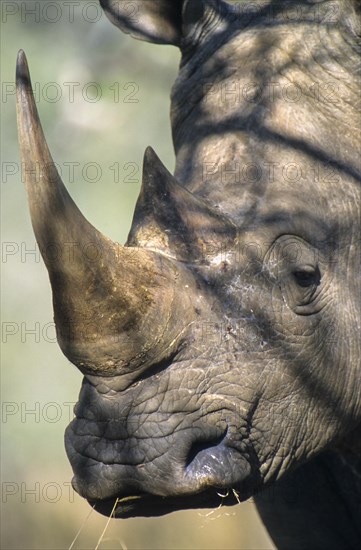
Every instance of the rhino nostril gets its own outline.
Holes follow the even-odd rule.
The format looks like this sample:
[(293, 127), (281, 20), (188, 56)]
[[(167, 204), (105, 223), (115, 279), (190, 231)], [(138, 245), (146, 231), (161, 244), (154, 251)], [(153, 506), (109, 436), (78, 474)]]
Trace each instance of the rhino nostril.
[(227, 434), (227, 429), (223, 434), (198, 440), (193, 443), (188, 452), (185, 470), (185, 475), (188, 484), (191, 484), (195, 491), (202, 491), (206, 489), (228, 489), (232, 487), (237, 486), (245, 480), (251, 473), (250, 465), (246, 456), (232, 445)]
[(206, 440), (199, 440), (194, 442), (191, 446), (188, 453), (186, 461), (186, 467), (188, 468), (195, 460), (200, 458), (203, 455), (207, 453), (212, 451), (212, 449), (218, 447), (223, 441), (226, 435), (226, 431), (219, 436), (210, 438)]

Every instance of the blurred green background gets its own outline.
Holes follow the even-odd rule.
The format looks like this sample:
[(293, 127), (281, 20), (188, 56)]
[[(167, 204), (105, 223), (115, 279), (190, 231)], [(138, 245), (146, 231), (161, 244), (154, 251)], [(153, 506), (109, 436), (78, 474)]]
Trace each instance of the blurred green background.
[[(173, 171), (174, 161), (169, 118), (170, 89), (177, 72), (179, 53), (175, 48), (142, 43), (123, 34), (110, 24), (101, 11), (98, 2), (49, 2), (45, 1), (1, 2), (1, 129), (2, 267), (1, 460), (2, 486), (1, 549), (67, 549), (91, 508), (73, 492), (70, 486), (72, 473), (66, 457), (63, 442), (64, 429), (71, 419), (81, 382), (81, 375), (63, 356), (55, 341), (50, 290), (47, 274), (36, 247), (27, 207), (18, 152), (15, 113), (14, 74), (17, 51), (22, 47), (27, 54), (40, 115), (50, 148), (71, 194), (87, 218), (101, 231), (116, 241), (125, 242), (140, 184), (142, 158), (145, 147), (151, 144), (168, 168)], [(112, 520), (99, 548), (158, 549), (273, 549), (250, 501), (237, 507), (207, 511), (178, 512), (164, 518), (150, 519)], [(107, 519), (93, 512), (73, 548), (95, 548)]]

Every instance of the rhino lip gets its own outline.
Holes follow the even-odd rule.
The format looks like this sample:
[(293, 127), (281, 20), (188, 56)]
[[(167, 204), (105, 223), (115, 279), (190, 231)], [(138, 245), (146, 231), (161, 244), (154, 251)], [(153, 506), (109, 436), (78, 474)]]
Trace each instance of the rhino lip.
[(121, 497), (102, 500), (88, 500), (89, 504), (98, 512), (108, 517), (120, 518), (124, 519), (134, 517), (155, 517), (165, 515), (169, 513), (185, 509), (206, 508), (216, 508), (222, 506), (229, 506), (234, 505), (249, 498), (251, 494), (246, 488), (236, 490), (232, 489), (228, 490), (220, 489), (219, 492), (213, 488), (196, 494), (188, 495), (164, 497), (145, 493), (136, 495), (130, 495)]

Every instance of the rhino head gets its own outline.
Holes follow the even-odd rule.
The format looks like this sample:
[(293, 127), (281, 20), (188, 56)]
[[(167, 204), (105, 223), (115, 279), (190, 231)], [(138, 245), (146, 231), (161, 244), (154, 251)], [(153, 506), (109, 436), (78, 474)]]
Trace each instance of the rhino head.
[[(348, 528), (350, 547), (360, 541), (354, 506), (357, 474), (355, 437), (361, 419), (360, 334), (360, 166), (358, 154), (357, 2), (266, 2), (232, 5), (220, 0), (100, 1), (111, 21), (137, 38), (180, 46), (182, 57), (179, 74), (172, 92), (172, 125), (176, 158), (175, 176), (170, 174), (150, 147), (145, 153), (142, 186), (127, 244), (122, 247), (103, 236), (84, 217), (70, 197), (55, 168), (39, 122), (24, 53), (19, 54), (17, 75), (19, 132), (33, 227), (51, 280), (58, 341), (65, 356), (85, 374), (75, 416), (66, 433), (66, 450), (74, 472), (74, 488), (101, 512), (119, 517), (160, 515), (177, 509), (234, 504), (256, 494), (262, 516), (280, 548), (310, 548), (315, 541), (297, 518), (313, 509), (306, 488), (293, 515), (279, 496), (285, 488), (316, 483), (326, 510), (330, 496), (336, 494), (342, 525)], [(341, 548), (343, 541), (323, 519), (317, 525), (322, 548)], [(352, 482), (346, 497), (339, 488), (349, 475)], [(269, 486), (276, 488), (272, 503), (264, 497)], [(342, 462), (344, 466), (342, 481), (332, 485)]]

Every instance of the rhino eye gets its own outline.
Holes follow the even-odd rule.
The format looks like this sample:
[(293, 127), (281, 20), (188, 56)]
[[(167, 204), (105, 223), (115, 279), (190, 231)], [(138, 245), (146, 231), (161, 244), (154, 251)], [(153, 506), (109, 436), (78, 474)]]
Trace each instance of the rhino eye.
[(293, 271), (293, 275), (296, 282), (299, 286), (304, 288), (312, 286), (320, 285), (321, 275), (318, 267), (310, 266), (306, 266), (301, 268), (300, 268)]
[(319, 265), (322, 265), (322, 258), (319, 252), (313, 246), (297, 236), (289, 235), (281, 235), (274, 243), (265, 259), (267, 264), (273, 286), (275, 292), (281, 291), (283, 297), (283, 301), (292, 311), (298, 315), (310, 315), (319, 311), (321, 302), (320, 298), (321, 292), (321, 273)]

